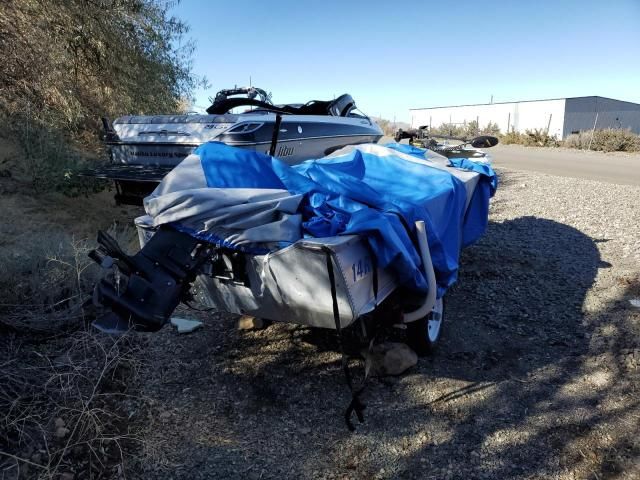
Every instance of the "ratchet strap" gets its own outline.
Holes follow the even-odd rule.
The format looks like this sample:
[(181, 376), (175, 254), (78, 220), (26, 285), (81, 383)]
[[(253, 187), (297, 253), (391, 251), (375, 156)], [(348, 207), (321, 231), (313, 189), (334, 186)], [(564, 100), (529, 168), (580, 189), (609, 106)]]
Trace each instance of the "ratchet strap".
[(280, 129), (282, 119), (282, 115), (277, 112), (276, 117), (270, 146), (269, 153), (270, 157), (275, 155)]
[[(347, 384), (350, 390), (352, 398), (345, 412), (344, 416), (347, 426), (350, 431), (355, 431), (355, 427), (351, 421), (352, 414), (355, 413), (360, 423), (364, 423), (364, 417), (363, 412), (366, 406), (359, 398), (364, 389), (366, 380), (368, 376), (368, 368), (365, 369), (365, 375), (361, 385), (358, 389), (354, 389), (352, 378), (348, 363), (348, 356), (345, 352), (341, 327), (336, 287), (336, 283), (331, 255), (332, 251), (324, 245), (323, 250), (326, 256), (327, 269), (330, 283), (333, 307), (333, 312), (337, 335), (338, 342), (341, 354), (342, 369), (343, 369)], [(373, 338), (368, 348), (371, 349), (373, 342)]]

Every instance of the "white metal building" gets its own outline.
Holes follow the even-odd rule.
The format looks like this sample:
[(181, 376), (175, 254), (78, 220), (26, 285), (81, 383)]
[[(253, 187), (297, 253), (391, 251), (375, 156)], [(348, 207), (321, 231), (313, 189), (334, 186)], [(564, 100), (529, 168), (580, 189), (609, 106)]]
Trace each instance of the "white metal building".
[(561, 139), (572, 133), (585, 130), (608, 128), (628, 128), (640, 135), (640, 104), (596, 96), (553, 99), (454, 106), (410, 109), (412, 129), (421, 126), (439, 127), (444, 124), (463, 125), (475, 120), (482, 128), (490, 122), (498, 125), (502, 133), (513, 131), (523, 132), (527, 130), (539, 129), (548, 130), (549, 134)]

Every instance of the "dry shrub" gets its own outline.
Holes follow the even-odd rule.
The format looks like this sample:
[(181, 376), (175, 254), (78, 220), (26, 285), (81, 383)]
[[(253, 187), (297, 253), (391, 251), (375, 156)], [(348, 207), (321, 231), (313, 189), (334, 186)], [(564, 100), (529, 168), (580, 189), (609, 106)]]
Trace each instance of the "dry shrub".
[(396, 124), (389, 120), (381, 118), (374, 119), (383, 132), (384, 135), (388, 136), (393, 137), (397, 129)]
[[(429, 131), (430, 134), (437, 137), (439, 135), (444, 136), (465, 137), (467, 130), (467, 126), (463, 125), (443, 123), (438, 127), (431, 128)], [(475, 123), (475, 121), (471, 123)]]
[(556, 147), (561, 145), (556, 136), (549, 135), (547, 131), (543, 129), (534, 129), (532, 130), (526, 130), (524, 138), (525, 138), (525, 145), (530, 146), (537, 146)]
[(468, 123), (467, 123), (464, 129), (464, 136), (467, 137), (474, 137), (479, 135), (480, 133), (480, 129), (479, 125), (477, 121), (474, 120)]
[(480, 135), (498, 135), (500, 130), (497, 124), (490, 122), (484, 126), (480, 125), (475, 119), (465, 124), (452, 124), (444, 123), (437, 127), (431, 129), (430, 132), (433, 136), (452, 136), (466, 138), (471, 138)]
[(589, 149), (606, 152), (617, 151), (631, 152), (640, 151), (640, 136), (635, 134), (627, 129), (603, 129), (592, 131), (583, 131), (576, 134), (571, 134), (564, 140), (563, 145), (568, 148), (585, 149)]
[(0, 466), (4, 478), (60, 478), (64, 474), (77, 478), (108, 478), (123, 475), (126, 467), (124, 460), (140, 441), (133, 428), (136, 419), (144, 413), (144, 403), (128, 387), (134, 382), (142, 365), (139, 339), (130, 334), (115, 338), (87, 331), (81, 331), (67, 337), (48, 339), (11, 335), (4, 336), (0, 351)]
[(51, 232), (47, 234), (35, 232), (33, 236), (22, 245), (20, 251), (10, 248), (0, 249), (0, 263), (4, 265), (5, 275), (0, 276), (0, 288), (2, 292), (0, 299), (0, 319), (4, 325), (14, 329), (28, 329), (39, 332), (55, 332), (73, 325), (82, 326), (83, 309), (82, 304), (89, 298), (92, 282), (96, 280), (97, 269), (87, 257), (91, 245), (85, 240), (77, 240), (62, 232)]
[(100, 192), (109, 186), (107, 181), (76, 175), (80, 171), (106, 162), (106, 156), (81, 152), (67, 137), (63, 132), (50, 126), (52, 120), (42, 112), (34, 112), (27, 108), (22, 112), (13, 114), (10, 120), (0, 117), (0, 129), (11, 137), (17, 148), (14, 154), (4, 159), (3, 165), (11, 176), (28, 183), (36, 193), (59, 191), (68, 196), (75, 197)]
[(490, 121), (482, 130), (481, 133), (487, 135), (498, 135), (500, 134), (500, 130), (499, 125)]
[[(64, 473), (72, 473), (78, 478), (92, 478), (117, 476), (123, 473), (125, 452), (133, 448), (138, 440), (132, 430), (133, 417), (138, 414), (144, 402), (136, 398), (130, 390), (141, 364), (140, 340), (133, 334), (110, 338), (86, 326), (91, 314), (85, 307), (100, 269), (86, 256), (93, 244), (85, 239), (77, 239), (67, 233), (41, 231), (28, 236), (19, 246), (0, 247), (0, 262), (4, 270), (0, 280), (0, 468), (5, 478), (59, 478)], [(135, 242), (135, 230), (131, 227), (114, 227), (108, 231), (126, 246)]]
[(506, 144), (518, 144), (526, 146), (556, 147), (560, 145), (560, 141), (554, 136), (549, 135), (544, 129), (535, 129), (531, 130), (525, 130), (525, 133), (521, 133), (514, 131), (509, 132), (501, 136), (500, 139), (501, 143)]
[(500, 136), (500, 143), (505, 144), (523, 144), (524, 140), (522, 138), (522, 134), (519, 133), (514, 131), (511, 131), (507, 133)]
[(571, 134), (564, 139), (563, 144), (564, 147), (578, 149), (588, 149), (592, 138), (591, 132), (580, 132), (576, 134)]
[[(100, 273), (97, 265), (88, 258), (87, 254), (95, 245), (87, 239), (78, 239), (63, 231), (55, 231), (45, 232), (37, 231), (25, 238), (17, 250), (16, 246), (0, 247), (0, 262), (4, 271), (0, 279), (0, 323), (12, 330), (29, 330), (41, 333), (81, 328), (86, 315), (83, 306), (91, 296), (92, 289)], [(134, 227), (120, 227), (113, 225), (108, 232), (120, 241), (122, 245), (131, 247), (137, 241)]]

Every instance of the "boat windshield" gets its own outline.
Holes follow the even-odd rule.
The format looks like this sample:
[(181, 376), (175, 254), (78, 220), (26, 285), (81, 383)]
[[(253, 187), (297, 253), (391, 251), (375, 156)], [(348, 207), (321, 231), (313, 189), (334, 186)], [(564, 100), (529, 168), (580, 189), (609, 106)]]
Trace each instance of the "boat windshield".
[(354, 108), (349, 111), (348, 117), (350, 117), (368, 119), (368, 116), (366, 115), (358, 109), (356, 108)]

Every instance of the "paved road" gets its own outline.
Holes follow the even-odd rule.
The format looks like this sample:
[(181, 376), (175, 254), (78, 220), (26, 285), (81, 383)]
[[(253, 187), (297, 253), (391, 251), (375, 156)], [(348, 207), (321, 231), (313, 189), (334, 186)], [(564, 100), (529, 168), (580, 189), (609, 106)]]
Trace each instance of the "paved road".
[(640, 154), (623, 154), (617, 153), (607, 154), (599, 152), (584, 152), (577, 150), (546, 148), (525, 147), (514, 145), (499, 145), (488, 150), (494, 158), (494, 164), (499, 167), (538, 172), (561, 176), (597, 180), (611, 183), (633, 185), (640, 185)]

